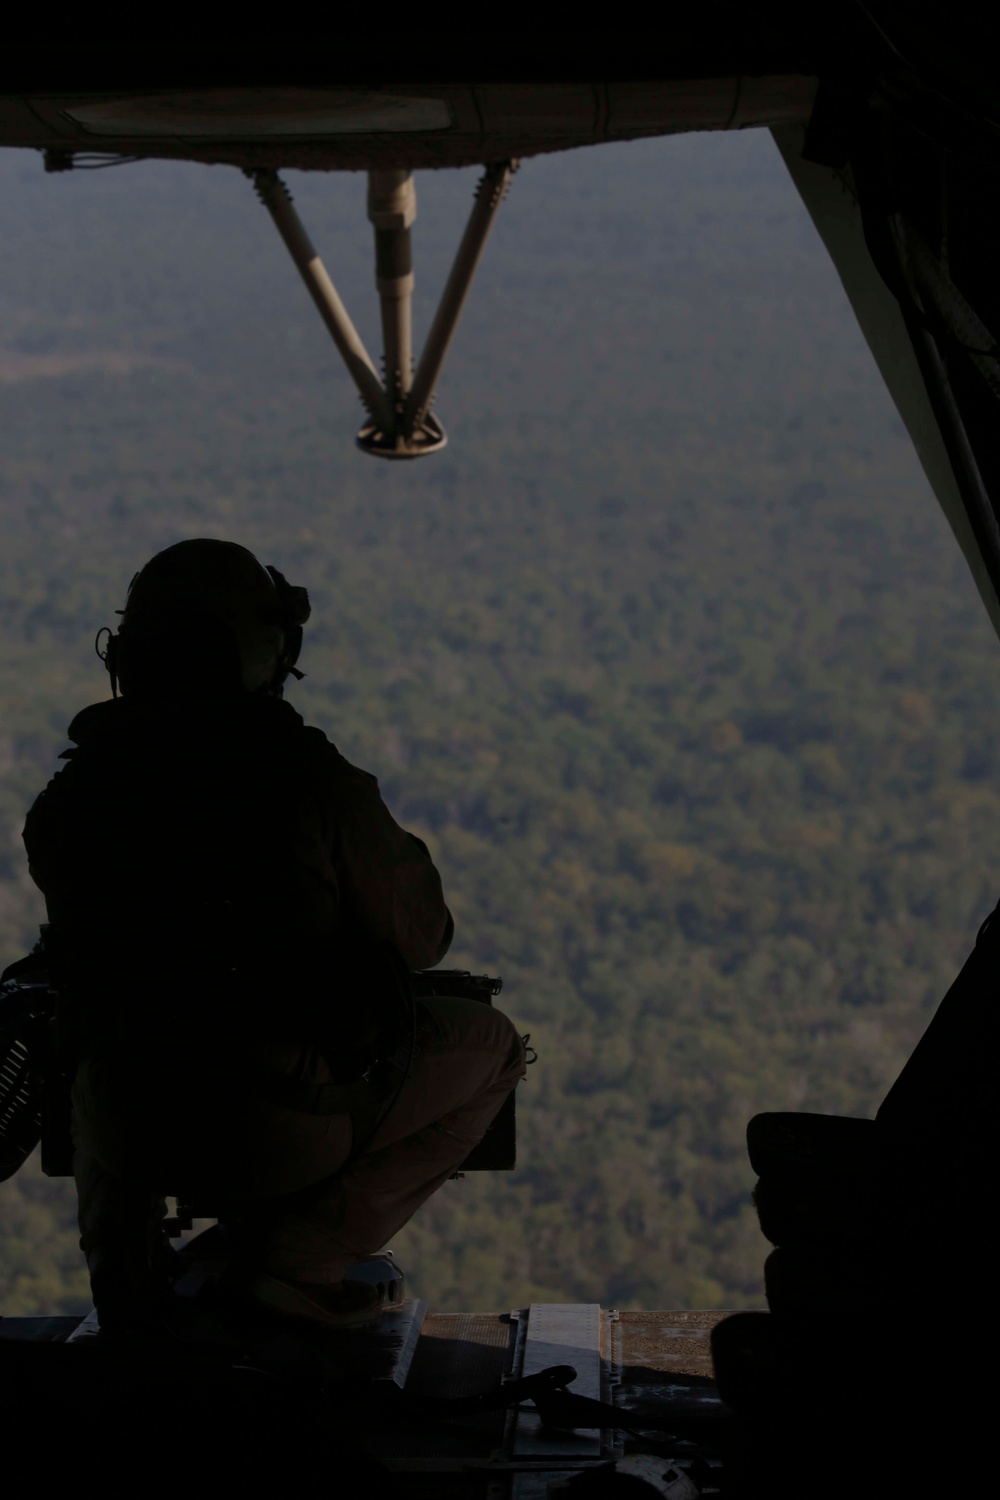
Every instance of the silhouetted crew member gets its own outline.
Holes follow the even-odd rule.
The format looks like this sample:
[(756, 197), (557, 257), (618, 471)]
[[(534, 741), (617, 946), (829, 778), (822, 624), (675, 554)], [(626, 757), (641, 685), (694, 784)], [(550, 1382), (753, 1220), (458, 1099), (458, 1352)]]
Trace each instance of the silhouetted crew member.
[(460, 999), (419, 1002), (415, 1048), (399, 997), (398, 968), (430, 968), (446, 954), (454, 929), (426, 845), (394, 823), (371, 776), (350, 764), (281, 698), (310, 612), (307, 595), (233, 543), (196, 539), (165, 549), (132, 580), (119, 633), (109, 642), (108, 666), (123, 695), (82, 710), (71, 726), (67, 764), (31, 807), (24, 833), (32, 876), (45, 895), (57, 951), (68, 975), (60, 1021), (63, 1045), (74, 1066), (73, 1122), (81, 1236), (99, 1312), (110, 1317), (125, 1282), (140, 1291), (161, 1241), (164, 1192), (199, 1192), (247, 1206), (239, 1270), (245, 1291), (279, 1309), (338, 1327), (367, 1322), (378, 1312), (375, 1290), (344, 1279), (346, 1267), (382, 1247), (466, 1157), (524, 1071), (524, 1048), (508, 1018), (490, 1006)]

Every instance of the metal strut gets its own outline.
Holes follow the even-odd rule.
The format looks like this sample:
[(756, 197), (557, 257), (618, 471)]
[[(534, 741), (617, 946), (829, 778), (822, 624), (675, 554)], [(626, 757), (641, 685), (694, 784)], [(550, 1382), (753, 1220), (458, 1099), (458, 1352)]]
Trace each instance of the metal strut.
[(375, 230), (376, 285), (380, 301), (384, 354), (384, 380), (378, 373), (292, 203), (291, 196), (275, 170), (260, 169), (247, 173), (276, 225), (356, 385), (369, 416), (355, 440), (363, 451), (388, 459), (409, 459), (442, 449), (448, 439), (431, 409), (443, 366), (494, 220), (518, 163), (488, 164), (476, 190), (473, 207), (415, 374), (412, 347), (412, 293), (414, 284), (410, 230), (416, 215), (416, 196), (411, 172), (402, 168), (368, 173), (368, 216)]
[(370, 357), (292, 203), (291, 196), (275, 170), (254, 170), (250, 175), (261, 201), (268, 210), (312, 297), (359, 391), (362, 400), (373, 419), (388, 422), (392, 420), (385, 392)]

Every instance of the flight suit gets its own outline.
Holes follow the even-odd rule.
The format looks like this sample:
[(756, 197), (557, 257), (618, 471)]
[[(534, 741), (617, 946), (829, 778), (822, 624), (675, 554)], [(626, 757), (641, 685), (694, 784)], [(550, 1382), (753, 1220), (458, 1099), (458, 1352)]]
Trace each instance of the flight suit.
[[(285, 702), (261, 694), (181, 700), (118, 699), (86, 708), (71, 724), (67, 762), (30, 809), (24, 832), (31, 874), (45, 895), (52, 928), (77, 956), (75, 1000), (63, 1025), (74, 1066), (73, 1115), (82, 1248), (89, 1255), (143, 1217), (155, 1227), (165, 1193), (182, 1191), (253, 1208), (245, 1254), (259, 1269), (301, 1281), (337, 1282), (349, 1264), (381, 1247), (463, 1160), (524, 1072), (524, 1048), (511, 1022), (493, 1007), (458, 999), (419, 1002), (415, 1037), (398, 1036), (394, 1056), (373, 1071), (361, 1112), (313, 1105), (336, 1089), (378, 1033), (362, 968), (343, 978), (337, 955), (390, 942), (409, 968), (432, 967), (446, 954), (454, 930), (426, 845), (395, 824), (373, 777), (353, 766)], [(368, 1145), (342, 1172), (359, 1132)]]

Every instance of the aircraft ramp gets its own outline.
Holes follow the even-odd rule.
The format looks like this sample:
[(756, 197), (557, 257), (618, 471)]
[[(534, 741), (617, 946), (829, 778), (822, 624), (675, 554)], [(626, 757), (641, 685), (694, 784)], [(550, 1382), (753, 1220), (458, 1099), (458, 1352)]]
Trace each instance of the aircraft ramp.
[[(354, 1400), (350, 1428), (353, 1440), (389, 1471), (390, 1494), (477, 1500), (550, 1500), (573, 1480), (622, 1465), (628, 1455), (643, 1451), (657, 1455), (676, 1478), (662, 1492), (681, 1499), (714, 1491), (713, 1475), (721, 1477), (720, 1444), (729, 1415), (715, 1391), (709, 1346), (710, 1330), (727, 1314), (717, 1311), (618, 1311), (593, 1304), (539, 1304), (502, 1313), (436, 1314), (413, 1298), (385, 1312), (379, 1329), (323, 1337), (332, 1392), (351, 1390)], [(448, 1407), (555, 1367), (570, 1366), (577, 1374), (565, 1387), (569, 1394), (595, 1403), (592, 1427), (545, 1423), (532, 1401), (472, 1413)], [(0, 1318), (0, 1360), (13, 1343), (96, 1345), (94, 1317), (18, 1317)], [(379, 1391), (382, 1399), (359, 1400), (360, 1393)], [(612, 1406), (620, 1416), (620, 1428), (607, 1420)]]

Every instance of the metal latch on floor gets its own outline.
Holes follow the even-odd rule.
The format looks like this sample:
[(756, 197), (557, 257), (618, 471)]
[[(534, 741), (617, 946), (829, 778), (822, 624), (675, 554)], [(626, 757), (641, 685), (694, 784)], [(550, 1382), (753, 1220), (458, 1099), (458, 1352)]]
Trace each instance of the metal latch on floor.
[(476, 190), (473, 207), (420, 359), (414, 371), (412, 344), (412, 293), (414, 284), (410, 230), (416, 214), (416, 196), (411, 172), (401, 169), (368, 172), (368, 216), (375, 230), (376, 284), (380, 300), (384, 353), (384, 379), (377, 371), (293, 205), (290, 193), (275, 170), (254, 170), (247, 173), (273, 219), (357, 387), (369, 417), (355, 439), (362, 451), (388, 459), (411, 459), (442, 449), (448, 439), (432, 408), (441, 371), (493, 223), (518, 162), (488, 164)]

